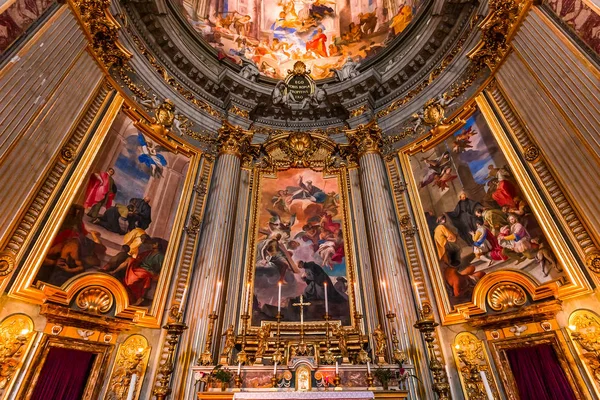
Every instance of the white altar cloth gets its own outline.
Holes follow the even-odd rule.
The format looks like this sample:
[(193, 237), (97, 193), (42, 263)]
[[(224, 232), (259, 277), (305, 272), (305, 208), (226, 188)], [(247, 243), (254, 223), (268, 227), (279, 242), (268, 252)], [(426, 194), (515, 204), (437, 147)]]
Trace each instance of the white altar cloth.
[(295, 391), (290, 391), (288, 392), (238, 392), (234, 394), (233, 399), (236, 400), (241, 400), (252, 399), (263, 400), (314, 399), (320, 400), (323, 399), (334, 399), (345, 400), (349, 399), (370, 400), (374, 399), (374, 394), (370, 391), (309, 391), (305, 392)]

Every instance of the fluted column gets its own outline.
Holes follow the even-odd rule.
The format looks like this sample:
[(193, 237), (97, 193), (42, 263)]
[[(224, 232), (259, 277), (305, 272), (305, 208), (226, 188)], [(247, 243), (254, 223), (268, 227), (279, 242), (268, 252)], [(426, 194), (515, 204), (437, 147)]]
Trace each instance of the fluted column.
[[(181, 393), (185, 393), (185, 398), (195, 398), (193, 377), (189, 367), (195, 364), (203, 351), (207, 335), (208, 317), (215, 306), (215, 300), (219, 299), (215, 309), (219, 317), (216, 321), (211, 349), (214, 362), (221, 338), (220, 329), (223, 306), (226, 300), (225, 291), (228, 275), (232, 243), (240, 177), (242, 156), (248, 148), (251, 136), (240, 129), (224, 126), (219, 133), (219, 154), (215, 163), (199, 247), (199, 251), (191, 284), (189, 299), (185, 309), (185, 320), (189, 328), (182, 338), (182, 349), (188, 349), (186, 354), (182, 354), (176, 367), (186, 376), (178, 385), (180, 392), (174, 391), (172, 398), (184, 398)], [(215, 293), (218, 281), (222, 282), (219, 294)]]
[[(422, 343), (410, 343), (410, 330), (417, 317), (416, 304), (407, 269), (397, 222), (383, 158), (380, 150), (382, 141), (380, 128), (374, 123), (367, 127), (360, 127), (356, 130), (347, 133), (351, 145), (356, 151), (359, 166), (364, 215), (373, 277), (378, 306), (379, 322), (385, 327), (388, 338), (387, 362), (392, 362), (391, 351), (391, 327), (385, 315), (389, 310), (396, 314), (395, 327), (397, 332), (401, 350), (409, 350), (413, 345), (421, 347)], [(382, 289), (381, 283), (385, 281), (387, 297)], [(416, 395), (418, 389), (411, 384), (411, 391)]]

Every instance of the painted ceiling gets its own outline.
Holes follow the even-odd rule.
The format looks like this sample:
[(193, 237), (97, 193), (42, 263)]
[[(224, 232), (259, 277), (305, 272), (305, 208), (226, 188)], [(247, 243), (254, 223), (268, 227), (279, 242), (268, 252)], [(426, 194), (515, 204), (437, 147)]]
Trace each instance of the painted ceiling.
[(184, 0), (179, 4), (188, 20), (201, 37), (218, 51), (219, 58), (228, 58), (239, 64), (254, 63), (262, 74), (277, 79), (285, 77), (296, 61), (303, 61), (312, 72), (313, 79), (321, 79), (333, 76), (332, 69), (340, 69), (349, 56), (356, 62), (361, 62), (374, 56), (406, 29), (425, 3), (425, 0), (386, 0), (382, 1), (368, 0)]

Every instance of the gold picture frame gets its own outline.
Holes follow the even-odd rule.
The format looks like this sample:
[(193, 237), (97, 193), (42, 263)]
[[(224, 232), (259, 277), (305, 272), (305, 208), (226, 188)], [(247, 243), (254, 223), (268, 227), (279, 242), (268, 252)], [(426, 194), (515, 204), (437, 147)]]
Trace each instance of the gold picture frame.
[[(278, 172), (293, 169), (309, 169), (318, 173), (322, 173), (324, 179), (332, 177), (337, 178), (341, 210), (342, 230), (344, 241), (344, 249), (346, 260), (346, 275), (348, 282), (348, 298), (350, 317), (350, 325), (357, 330), (356, 311), (356, 289), (354, 284), (356, 277), (354, 258), (354, 249), (349, 216), (350, 211), (349, 198), (350, 187), (347, 174), (347, 167), (343, 166), (333, 169), (328, 169), (318, 166), (308, 166), (281, 167), (276, 169), (255, 167), (253, 171), (255, 186), (252, 195), (249, 228), (249, 238), (245, 260), (245, 272), (244, 287), (250, 283), (250, 291), (249, 302), (254, 296), (254, 287), (257, 239), (259, 235), (259, 206), (261, 198), (264, 179), (275, 179)], [(312, 321), (304, 323), (306, 334), (313, 333), (317, 334), (324, 333), (326, 329), (326, 321)], [(300, 323), (281, 320), (280, 331), (292, 334), (300, 332)], [(330, 326), (342, 326), (341, 320), (329, 320)], [(252, 305), (251, 302), (248, 306), (248, 312), (252, 315)], [(274, 321), (263, 321), (261, 326), (270, 323)], [(244, 323), (240, 316), (239, 326), (243, 326)], [(257, 328), (257, 326), (253, 326), (250, 321), (250, 327)]]
[[(170, 284), (179, 254), (183, 251), (183, 244), (190, 245), (189, 241), (183, 241), (187, 216), (190, 212), (191, 200), (194, 194), (194, 185), (203, 153), (170, 136), (158, 136), (137, 110), (123, 104), (123, 98), (116, 94), (110, 109), (99, 122), (89, 144), (75, 164), (70, 178), (58, 191), (54, 207), (47, 211), (45, 223), (37, 225), (35, 232), (37, 239), (31, 243), (27, 254), (21, 262), (21, 267), (14, 284), (8, 292), (11, 297), (36, 304), (51, 302), (68, 306), (83, 289), (90, 286), (103, 287), (114, 297), (114, 316), (134, 320), (138, 325), (153, 328), (160, 327), (165, 310)], [(70, 207), (85, 181), (96, 158), (119, 112), (124, 113), (138, 130), (173, 153), (185, 155), (189, 161), (168, 241), (168, 246), (158, 280), (155, 297), (149, 307), (132, 306), (129, 302), (129, 297), (125, 288), (116, 278), (103, 273), (85, 272), (64, 283), (60, 288), (49, 284), (34, 285), (35, 279), (44, 258)], [(195, 241), (191, 245), (195, 247)]]
[[(421, 139), (402, 148), (397, 153), (402, 169), (406, 175), (407, 193), (415, 219), (419, 238), (428, 267), (428, 273), (434, 288), (434, 295), (439, 307), (442, 324), (464, 323), (470, 317), (487, 313), (489, 309), (486, 299), (486, 295), (492, 287), (502, 281), (516, 282), (522, 286), (534, 301), (550, 297), (566, 298), (588, 293), (591, 289), (575, 254), (560, 233), (559, 223), (534, 185), (533, 180), (510, 140), (509, 136), (496, 116), (484, 95), (480, 94), (473, 100), (466, 104), (446, 130), (434, 130)], [(495, 271), (484, 276), (475, 286), (472, 297), (472, 301), (451, 306), (446, 290), (432, 237), (428, 234), (429, 229), (419, 191), (419, 183), (410, 161), (410, 157), (431, 149), (443, 142), (464, 126), (466, 122), (477, 111), (481, 112), (494, 140), (497, 142), (499, 150), (505, 158), (521, 189), (524, 197), (530, 206), (555, 254), (565, 271), (565, 279), (540, 284), (527, 274), (520, 271), (510, 270)]]

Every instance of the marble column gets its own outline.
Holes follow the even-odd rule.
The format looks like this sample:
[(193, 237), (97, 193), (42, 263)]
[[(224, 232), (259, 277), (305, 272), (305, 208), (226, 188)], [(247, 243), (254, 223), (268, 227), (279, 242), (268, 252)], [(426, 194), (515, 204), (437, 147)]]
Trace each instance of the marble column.
[[(366, 127), (360, 127), (356, 130), (347, 132), (350, 143), (356, 150), (359, 167), (361, 192), (371, 265), (378, 307), (379, 322), (385, 329), (388, 339), (387, 361), (393, 363), (391, 351), (391, 335), (392, 329), (386, 316), (391, 310), (396, 316), (394, 327), (398, 335), (400, 350), (407, 350), (414, 346), (422, 346), (422, 343), (409, 340), (413, 336), (409, 330), (417, 318), (417, 308), (404, 256), (400, 233), (383, 158), (380, 150), (382, 143), (381, 132), (376, 123)], [(417, 389), (411, 384), (411, 391), (415, 394)], [(382, 288), (381, 282), (385, 282), (386, 290)]]
[[(182, 354), (177, 366), (182, 373), (182, 379), (176, 387), (185, 392), (187, 398), (195, 398), (193, 377), (189, 367), (195, 364), (204, 350), (208, 331), (208, 316), (215, 308), (218, 315), (213, 333), (212, 345), (210, 350), (213, 354), (213, 365), (218, 361), (218, 352), (220, 348), (222, 312), (226, 301), (225, 290), (227, 283), (235, 221), (242, 157), (249, 145), (251, 136), (242, 130), (224, 126), (219, 133), (220, 150), (214, 167), (199, 247), (198, 257), (195, 264), (188, 302), (185, 307), (185, 321), (189, 328), (183, 335), (181, 349), (187, 349), (186, 354)], [(184, 398), (181, 392), (177, 393), (174, 386), (174, 398)], [(221, 282), (219, 293), (217, 293), (217, 282)]]

